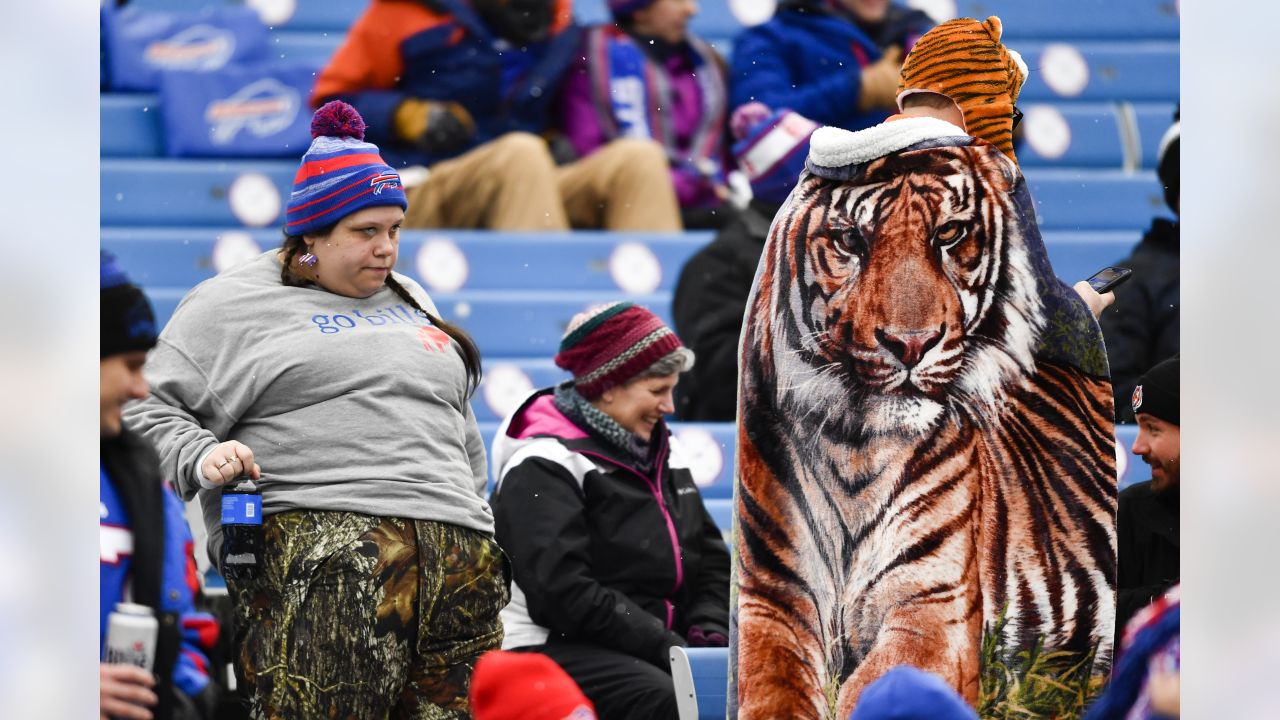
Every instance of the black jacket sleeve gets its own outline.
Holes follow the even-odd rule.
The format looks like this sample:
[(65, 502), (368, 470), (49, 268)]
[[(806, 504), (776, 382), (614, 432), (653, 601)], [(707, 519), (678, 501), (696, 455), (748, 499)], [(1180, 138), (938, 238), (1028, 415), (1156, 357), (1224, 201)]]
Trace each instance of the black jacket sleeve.
[(706, 631), (716, 631), (728, 636), (728, 621), (730, 574), (730, 556), (720, 530), (703, 506), (701, 512), (703, 531), (700, 539), (701, 567), (699, 575), (694, 582), (694, 597), (687, 615), (689, 626), (697, 625)]
[(555, 463), (541, 458), (530, 458), (506, 473), (493, 505), (497, 540), (510, 557), (515, 581), (526, 596), (531, 620), (568, 639), (584, 640), (624, 652), (664, 668), (668, 667), (667, 651), (672, 645), (684, 645), (680, 636), (666, 629), (663, 622), (621, 592), (602, 586), (593, 576), (588, 545), (589, 536), (582, 493), (571, 473)]
[(1143, 512), (1142, 487), (1131, 487), (1120, 493), (1117, 516), (1117, 555), (1118, 567), (1116, 624), (1115, 633), (1117, 646), (1123, 635), (1125, 625), (1142, 609), (1178, 582), (1178, 577), (1160, 577), (1165, 569), (1149, 565), (1146, 550), (1144, 526), (1140, 516)]
[(698, 361), (677, 387), (683, 399), (679, 417), (684, 420), (711, 421), (729, 421), (735, 419), (737, 402), (738, 348), (745, 308), (753, 277), (742, 272), (733, 256), (712, 245), (700, 251), (687, 262), (680, 275), (673, 300), (673, 317), (678, 335), (695, 353)]

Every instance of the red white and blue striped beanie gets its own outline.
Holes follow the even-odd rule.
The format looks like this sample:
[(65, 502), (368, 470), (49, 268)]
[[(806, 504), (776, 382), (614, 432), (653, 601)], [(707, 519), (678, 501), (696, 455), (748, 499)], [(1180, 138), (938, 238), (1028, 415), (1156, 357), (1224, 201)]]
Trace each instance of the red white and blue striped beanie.
[(642, 373), (655, 363), (683, 346), (676, 334), (649, 310), (628, 302), (615, 302), (590, 309), (575, 316), (571, 321), (554, 360), (557, 366), (572, 373), (576, 390), (587, 399), (596, 399), (607, 389), (624, 384)]
[(731, 151), (738, 166), (749, 180), (754, 197), (775, 204), (782, 204), (796, 184), (805, 166), (811, 136), (820, 125), (786, 108), (774, 111), (762, 103), (755, 101), (744, 104), (736, 109), (731, 117), (731, 132), (735, 139)]
[(287, 208), (285, 233), (292, 236), (303, 235), (331, 226), (347, 215), (367, 207), (395, 205), (407, 210), (407, 201), (399, 176), (381, 157), (377, 146), (363, 141), (366, 125), (357, 111), (347, 103), (334, 100), (320, 107), (313, 117), (311, 128), (313, 140), (295, 176), (293, 188)]

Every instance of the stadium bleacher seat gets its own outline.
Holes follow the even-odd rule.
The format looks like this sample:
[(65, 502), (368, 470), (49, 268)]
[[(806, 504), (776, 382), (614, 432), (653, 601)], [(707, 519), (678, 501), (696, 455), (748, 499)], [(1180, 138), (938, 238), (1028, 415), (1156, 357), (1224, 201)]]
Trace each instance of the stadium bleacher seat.
[[(434, 294), (443, 290), (499, 290), (513, 288), (541, 291), (579, 290), (604, 292), (671, 291), (686, 260), (713, 236), (708, 231), (672, 234), (615, 232), (516, 233), (446, 230), (411, 230), (402, 232), (397, 270), (411, 276)], [(132, 227), (103, 227), (102, 244), (117, 254), (141, 284), (156, 287), (190, 287), (228, 267), (220, 254), (247, 243), (254, 254), (280, 245), (282, 235), (278, 228), (247, 229), (243, 228)], [(234, 259), (247, 259), (247, 255), (237, 254)]]
[(272, 32), (268, 42), (268, 47), (272, 57), (284, 61), (297, 61), (321, 67), (326, 65), (345, 37), (345, 30), (318, 32), (301, 32), (279, 31)]
[[(101, 221), (104, 226), (118, 225), (233, 226), (244, 224), (232, 208), (233, 184), (242, 179), (253, 192), (246, 192), (243, 208), (251, 208), (251, 222), (261, 226), (278, 224), (297, 166), (297, 162), (283, 161), (103, 158), (101, 162), (100, 184)], [(261, 176), (267, 183), (261, 184), (256, 176)]]
[(1158, 154), (1160, 141), (1173, 122), (1175, 105), (1167, 103), (1135, 105), (1133, 111), (1141, 154), (1142, 167), (1155, 169), (1158, 160)]
[(1121, 168), (1125, 161), (1125, 150), (1120, 122), (1114, 106), (1105, 104), (1084, 104), (1065, 106), (1020, 103), (1020, 108), (1024, 113), (1022, 128), (1025, 140), (1017, 149), (1019, 163), (1025, 168), (1049, 166), (1102, 167)]
[(1019, 102), (1051, 101), (1067, 99), (1085, 101), (1166, 101), (1179, 96), (1179, 49), (1176, 41), (1103, 42), (1081, 41), (1074, 43), (1025, 43), (1016, 47), (1022, 54), (1031, 72), (1021, 91)]
[[(435, 296), (444, 291), (498, 291), (510, 288), (541, 292), (577, 291), (622, 294), (671, 291), (686, 260), (713, 236), (704, 232), (671, 235), (650, 233), (496, 233), (481, 231), (404, 231), (397, 270), (414, 278)], [(279, 245), (282, 237), (278, 229), (197, 228), (179, 227), (103, 227), (101, 244), (116, 253), (141, 284), (153, 288), (190, 288), (233, 263)], [(1045, 232), (1043, 238), (1056, 272), (1068, 285), (1127, 255), (1140, 236), (1134, 231)]]
[[(1001, 18), (1006, 40), (1010, 42), (1024, 38), (1062, 39), (1071, 38), (1107, 39), (1127, 42), (1136, 39), (1175, 39), (1179, 37), (1179, 18), (1175, 2), (1171, 0), (1080, 0), (1066, 4), (1058, 0), (956, 0), (956, 17), (972, 17), (982, 19), (994, 14)], [(927, 10), (931, 3), (908, 1), (919, 6)]]
[[(277, 223), (297, 165), (289, 161), (139, 159), (133, 158), (103, 158), (101, 162), (101, 209), (103, 225), (231, 226), (246, 224), (241, 218), (266, 211), (257, 204), (274, 203), (277, 212), (264, 220), (254, 220), (260, 227)], [(1041, 215), (1041, 230), (1141, 230), (1165, 203), (1153, 171), (1141, 171), (1028, 168), (1025, 174)], [(250, 213), (230, 204), (233, 183), (244, 175), (259, 175), (275, 187), (275, 198), (269, 197), (269, 189), (245, 197), (255, 206)]]
[(103, 94), (100, 103), (100, 140), (102, 157), (157, 157), (163, 154), (164, 149), (158, 96), (152, 94)]
[(318, 2), (314, 0), (309, 2), (265, 3), (260, 0), (248, 0), (248, 4), (259, 8), (264, 21), (273, 28), (291, 31), (307, 31), (336, 33), (343, 33), (363, 12), (369, 4), (368, 0), (347, 0)]
[(1161, 189), (1153, 172), (1147, 171), (1133, 173), (1117, 170), (1049, 169), (1028, 169), (1025, 173), (1032, 197), (1036, 204), (1041, 231), (1138, 230), (1148, 226), (1153, 213), (1159, 212), (1164, 205)]
[[(729, 648), (678, 648), (672, 648), (672, 670), (673, 682), (677, 695), (680, 720), (721, 720), (726, 717), (726, 703), (728, 687)], [(688, 703), (684, 698), (695, 698), (696, 703)], [(696, 704), (696, 715), (691, 707)]]
[(725, 541), (732, 546), (732, 533), (734, 509), (732, 497), (708, 497), (704, 495), (704, 506), (715, 523), (720, 530)]

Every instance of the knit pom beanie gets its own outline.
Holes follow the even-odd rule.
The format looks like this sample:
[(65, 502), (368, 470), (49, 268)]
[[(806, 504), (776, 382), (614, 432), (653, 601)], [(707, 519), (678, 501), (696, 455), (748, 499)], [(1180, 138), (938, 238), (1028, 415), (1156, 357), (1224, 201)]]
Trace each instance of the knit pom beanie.
[(491, 651), (482, 656), (475, 665), (470, 687), (471, 709), (475, 720), (595, 720), (594, 707), (571, 677), (558, 665), (545, 655), (529, 652)]
[(958, 105), (963, 115), (966, 133), (991, 143), (1016, 162), (1012, 139), (1014, 109), (1021, 88), (1027, 76), (1027, 67), (1019, 54), (1001, 44), (1002, 24), (998, 17), (992, 16), (982, 22), (969, 18), (954, 19), (938, 25), (921, 37), (906, 58), (900, 78), (898, 101), (901, 110), (903, 97), (916, 92), (931, 92), (946, 96)]
[(395, 205), (407, 210), (407, 201), (399, 176), (381, 157), (377, 146), (363, 141), (366, 125), (357, 111), (347, 103), (334, 100), (316, 110), (311, 126), (312, 142), (295, 176), (293, 189), (288, 203), (285, 232), (292, 236), (307, 234), (333, 225), (345, 216), (367, 207)]
[(1150, 415), (1174, 425), (1180, 425), (1180, 357), (1176, 355), (1150, 368), (1139, 380), (1131, 396), (1131, 404), (1134, 414), (1143, 413)]
[[(573, 374), (575, 389), (588, 400), (597, 398), (607, 389), (624, 384), (676, 350), (684, 346), (674, 332), (650, 311), (629, 302), (616, 302), (589, 309), (575, 316), (563, 337), (554, 361), (557, 366)], [(681, 371), (689, 369), (691, 361)]]
[(150, 350), (157, 343), (157, 329), (151, 305), (141, 289), (134, 285), (113, 256), (104, 251), (100, 251), (100, 357), (104, 358), (129, 352)]
[(734, 111), (731, 120), (731, 131), (735, 139), (732, 149), (734, 159), (751, 184), (753, 196), (774, 204), (783, 204), (805, 167), (811, 135), (820, 125), (786, 108), (774, 111), (761, 103), (752, 101), (743, 105)]

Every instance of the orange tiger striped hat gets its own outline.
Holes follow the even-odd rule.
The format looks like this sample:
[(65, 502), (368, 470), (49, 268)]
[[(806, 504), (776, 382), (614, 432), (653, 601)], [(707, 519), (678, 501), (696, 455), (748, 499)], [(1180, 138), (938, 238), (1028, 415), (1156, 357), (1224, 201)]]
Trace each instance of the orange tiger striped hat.
[(983, 22), (968, 18), (953, 19), (936, 26), (919, 39), (907, 57), (901, 73), (898, 100), (900, 109), (903, 97), (918, 92), (932, 92), (947, 96), (959, 106), (964, 118), (966, 133), (991, 143), (1016, 162), (1012, 141), (1014, 107), (1028, 72), (1021, 55), (1001, 44), (1002, 24), (998, 17), (992, 16)]

